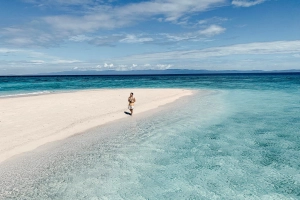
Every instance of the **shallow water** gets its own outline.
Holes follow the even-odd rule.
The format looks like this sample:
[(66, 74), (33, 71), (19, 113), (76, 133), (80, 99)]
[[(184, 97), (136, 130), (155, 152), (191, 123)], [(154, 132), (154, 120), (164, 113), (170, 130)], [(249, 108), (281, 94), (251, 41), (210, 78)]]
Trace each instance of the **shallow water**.
[(174, 103), (150, 112), (93, 129), (87, 133), (74, 136), (65, 140), (46, 145), (32, 152), (23, 154), (7, 161), (0, 165), (0, 199), (185, 199), (300, 199), (300, 102), (299, 83), (294, 78), (290, 85), (288, 77), (280, 77), (273, 81), (268, 76), (266, 80), (260, 82), (252, 77), (248, 77), (252, 85), (242, 86), (242, 81), (223, 81), (223, 87), (218, 88), (219, 82), (214, 86), (210, 86), (210, 92), (204, 96), (199, 93), (191, 97), (183, 98)]

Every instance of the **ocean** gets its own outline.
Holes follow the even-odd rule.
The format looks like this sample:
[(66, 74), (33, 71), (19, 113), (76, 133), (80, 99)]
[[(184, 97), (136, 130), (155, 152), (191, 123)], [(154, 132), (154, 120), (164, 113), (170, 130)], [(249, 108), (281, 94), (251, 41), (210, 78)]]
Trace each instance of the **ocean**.
[(0, 77), (0, 98), (88, 89), (132, 88), (134, 93), (134, 88), (181, 88), (207, 91), (204, 95), (200, 92), (190, 97), (184, 97), (173, 103), (133, 118), (128, 118), (94, 128), (86, 133), (73, 136), (64, 140), (45, 145), (35, 150), (6, 161), (0, 165), (0, 199), (69, 199), (202, 199), (279, 199), (300, 199), (300, 74), (216, 74), (212, 75), (115, 76), (67, 76), (45, 77)]

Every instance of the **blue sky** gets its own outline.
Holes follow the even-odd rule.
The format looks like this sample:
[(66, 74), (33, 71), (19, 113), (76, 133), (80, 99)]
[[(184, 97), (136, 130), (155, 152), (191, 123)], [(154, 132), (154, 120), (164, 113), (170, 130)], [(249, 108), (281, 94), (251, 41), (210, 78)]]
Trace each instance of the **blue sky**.
[(13, 74), (25, 74), (77, 70), (132, 70), (155, 69), (197, 69), (220, 70), (271, 70), (300, 69), (300, 0), (149, 0), (145, 1), (135, 0), (128, 1), (114, 0), (1, 0), (0, 5), (0, 75)]

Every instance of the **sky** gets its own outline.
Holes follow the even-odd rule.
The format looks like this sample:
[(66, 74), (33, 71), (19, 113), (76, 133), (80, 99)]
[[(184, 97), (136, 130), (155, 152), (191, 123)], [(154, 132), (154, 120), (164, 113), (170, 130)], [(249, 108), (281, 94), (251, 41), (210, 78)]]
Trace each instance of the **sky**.
[(19, 75), (67, 71), (106, 70), (116, 70), (120, 71), (135, 70), (193, 69), (220, 70), (277, 70), (300, 69), (300, 0), (143, 0), (8, 0), (0, 0), (0, 75), (14, 74)]

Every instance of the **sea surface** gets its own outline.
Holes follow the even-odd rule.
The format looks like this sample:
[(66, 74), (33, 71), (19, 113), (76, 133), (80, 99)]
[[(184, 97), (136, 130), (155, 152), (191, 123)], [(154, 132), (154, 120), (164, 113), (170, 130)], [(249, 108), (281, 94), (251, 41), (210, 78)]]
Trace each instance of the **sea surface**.
[[(39, 200), (100, 199), (151, 199), (198, 199), (202, 200), (221, 199), (264, 199), (269, 200), (300, 199), (300, 74), (224, 74), (220, 75), (123, 76), (82, 76), (32, 77), (0, 77), (0, 98), (88, 89), (111, 88), (134, 88), (154, 88), (179, 88), (192, 89), (200, 92), (190, 97), (184, 97), (173, 103), (152, 111), (92, 129), (84, 134), (79, 134), (61, 141), (50, 143), (30, 152), (19, 155), (0, 164), (0, 199), (35, 199)], [(203, 96), (201, 90), (207, 91)]]

